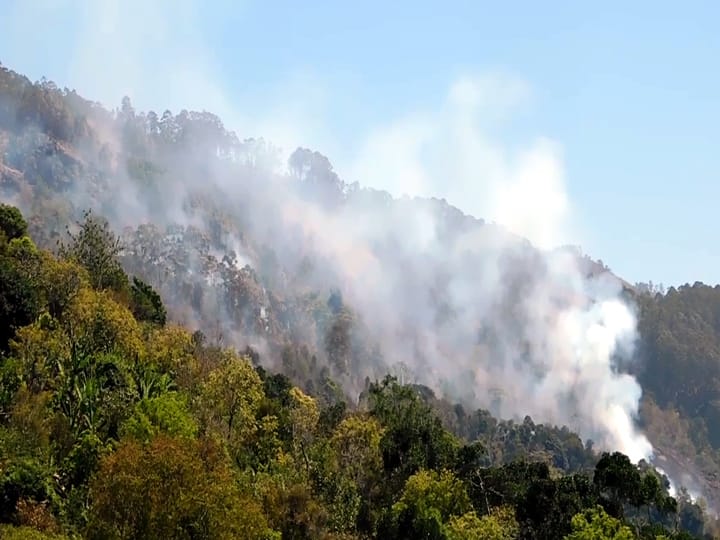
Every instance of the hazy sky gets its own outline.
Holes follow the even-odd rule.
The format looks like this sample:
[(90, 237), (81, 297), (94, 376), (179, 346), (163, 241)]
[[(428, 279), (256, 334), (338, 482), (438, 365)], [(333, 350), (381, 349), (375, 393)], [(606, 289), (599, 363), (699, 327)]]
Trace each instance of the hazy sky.
[[(720, 244), (716, 240), (716, 210), (720, 197), (720, 2), (601, 2), (595, 8), (584, 2), (487, 2), (473, 1), (315, 2), (163, 0), (0, 0), (0, 62), (35, 79), (44, 76), (113, 107), (128, 93), (138, 109), (205, 109), (219, 114), (240, 137), (264, 136), (289, 150), (298, 143), (326, 154), (344, 179), (393, 191), (440, 196), (470, 213), (485, 213), (483, 183), (517, 180), (505, 196), (522, 197), (533, 216), (545, 205), (563, 206), (562, 197), (544, 197), (547, 185), (565, 193), (571, 217), (564, 221), (563, 239), (578, 243), (629, 281), (652, 280), (670, 285), (696, 281), (720, 282)], [(521, 231), (540, 226), (541, 218), (517, 225)]]

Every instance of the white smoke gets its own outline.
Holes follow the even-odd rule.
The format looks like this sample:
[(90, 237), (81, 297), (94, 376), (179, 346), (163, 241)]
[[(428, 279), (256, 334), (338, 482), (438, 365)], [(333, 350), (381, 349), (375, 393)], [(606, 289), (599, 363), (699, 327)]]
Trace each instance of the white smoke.
[[(273, 246), (288, 269), (307, 253), (319, 260), (314, 276), (316, 284), (339, 283), (349, 304), (359, 311), (390, 364), (404, 362), (421, 382), (451, 391), (506, 418), (531, 414), (536, 421), (566, 424), (605, 449), (619, 449), (636, 461), (653, 455), (650, 443), (634, 426), (642, 390), (631, 376), (618, 372), (615, 357), (629, 358), (636, 332), (633, 312), (621, 298), (621, 287), (613, 278), (590, 276), (580, 258), (554, 247), (581, 240), (567, 192), (561, 145), (542, 136), (512, 146), (503, 138), (503, 124), (516, 108), (527, 105), (532, 97), (529, 85), (516, 77), (491, 73), (484, 77), (464, 76), (451, 83), (438, 107), (407, 113), (358, 137), (357, 152), (349, 152), (337, 167), (344, 179), (388, 190), (395, 196), (440, 196), (466, 212), (502, 224), (504, 228), (474, 225), (445, 235), (448, 207), (407, 198), (389, 205), (377, 201), (363, 202), (363, 194), (350, 195), (347, 206), (331, 210), (293, 194), (286, 179), (270, 179), (252, 193), (233, 178), (203, 179), (187, 186), (178, 184), (163, 212), (186, 225), (192, 220), (181, 207), (188, 190), (218, 189), (217, 198), (243, 209), (237, 211), (257, 240)], [(68, 68), (68, 84), (105, 101), (128, 92), (140, 104), (167, 98), (166, 108), (193, 107), (217, 111), (232, 128), (241, 128), (244, 136), (269, 136), (284, 144), (324, 144), (319, 149), (331, 154), (332, 133), (307, 111), (318, 112), (316, 81), (299, 77), (290, 100), (280, 91), (264, 119), (230, 100), (214, 76), (217, 69), (192, 22), (200, 3), (187, 0), (180, 3), (102, 2), (79, 5), (68, 0), (53, 5), (53, 10), (79, 9), (78, 47)], [(139, 221), (153, 215), (130, 187), (116, 183), (117, 215), (131, 214)], [(187, 35), (179, 49), (172, 46), (171, 33)], [(155, 66), (148, 64), (147, 44), (159, 55)], [(543, 251), (533, 250), (515, 234), (530, 240)], [(311, 96), (307, 106), (299, 96)]]
[[(479, 78), (463, 77), (450, 87), (445, 101), (438, 110), (418, 112), (373, 132), (350, 168), (352, 178), (389, 187), (396, 194), (441, 196), (478, 216), (489, 217), (543, 249), (538, 261), (511, 260), (518, 247), (516, 241), (499, 234), (495, 239), (474, 230), (447, 247), (432, 234), (440, 227), (436, 217), (417, 211), (403, 229), (403, 239), (438, 258), (447, 272), (452, 306), (464, 315), (455, 320), (448, 335), (445, 328), (435, 332), (424, 345), (435, 349), (420, 371), (427, 370), (421, 381), (438, 387), (440, 378), (455, 382), (467, 370), (473, 374), (475, 398), (488, 407), (491, 393), (501, 393), (499, 414), (503, 417), (519, 417), (531, 413), (534, 419), (569, 425), (602, 448), (620, 450), (636, 461), (652, 457), (652, 445), (634, 426), (642, 390), (633, 377), (618, 372), (615, 357), (631, 358), (637, 325), (632, 310), (621, 297), (620, 282), (606, 276), (588, 278), (577, 257), (566, 252), (549, 250), (569, 241), (577, 241), (565, 182), (560, 145), (543, 137), (513, 152), (488, 136), (499, 115), (503, 120), (515, 106), (528, 100), (528, 86), (512, 78), (493, 76)], [(521, 324), (512, 328), (495, 322), (499, 306), (509, 294), (514, 263), (544, 266), (544, 273), (528, 276), (529, 290), (519, 299)], [(472, 335), (477, 323), (494, 326), (502, 345), (494, 351), (473, 350)], [(408, 317), (428, 312), (427, 307), (406, 300), (392, 303), (394, 307), (408, 305), (408, 313), (400, 313), (400, 321), (383, 318), (383, 328), (401, 327)], [(383, 304), (370, 305), (364, 285), (354, 300), (364, 307), (363, 313), (379, 313)], [(472, 252), (482, 253), (471, 270), (463, 266), (462, 259)], [(352, 239), (353, 245), (368, 245), (367, 231)], [(379, 273), (385, 281), (398, 271), (385, 265)], [(397, 281), (408, 279), (404, 271)], [(381, 229), (398, 225), (383, 223)], [(381, 302), (389, 296), (383, 292)]]

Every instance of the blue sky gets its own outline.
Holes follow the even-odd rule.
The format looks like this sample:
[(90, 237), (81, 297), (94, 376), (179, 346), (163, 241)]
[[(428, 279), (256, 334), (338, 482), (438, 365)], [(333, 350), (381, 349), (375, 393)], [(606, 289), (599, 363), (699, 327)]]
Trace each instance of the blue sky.
[[(241, 136), (264, 136), (288, 149), (298, 143), (326, 153), (345, 179), (402, 193), (441, 195), (464, 210), (502, 221), (527, 211), (532, 219), (518, 221), (518, 230), (529, 234), (547, 225), (546, 239), (575, 242), (627, 279), (679, 284), (692, 281), (720, 282), (720, 246), (716, 241), (716, 208), (720, 199), (720, 2), (700, 2), (562, 2), (377, 2), (171, 1), (5, 0), (0, 8), (0, 62), (34, 79), (44, 76), (114, 107), (126, 93), (140, 109), (193, 108), (215, 111)], [(485, 202), (510, 198), (526, 198), (519, 207)], [(499, 198), (494, 196), (507, 182), (515, 184)], [(546, 187), (558, 196), (544, 198)]]

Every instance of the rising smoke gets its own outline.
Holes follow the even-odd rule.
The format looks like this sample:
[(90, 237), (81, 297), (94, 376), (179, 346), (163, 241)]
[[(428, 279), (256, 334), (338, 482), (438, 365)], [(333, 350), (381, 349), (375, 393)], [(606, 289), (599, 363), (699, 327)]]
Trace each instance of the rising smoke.
[[(453, 84), (437, 110), (419, 111), (371, 131), (338, 168), (348, 179), (387, 190), (395, 196), (343, 184), (340, 199), (324, 200), (314, 187), (335, 173), (329, 163), (310, 164), (311, 154), (297, 167), (287, 167), (255, 149), (220, 159), (200, 140), (191, 153), (156, 156), (166, 164), (160, 196), (153, 198), (131, 181), (121, 159), (113, 174), (126, 181), (108, 181), (98, 193), (97, 186), (75, 183), (73, 198), (107, 216), (118, 229), (154, 223), (164, 242), (170, 237), (165, 226), (179, 226), (176, 241), (181, 242), (190, 227), (212, 236), (209, 213), (191, 204), (201, 198), (232, 222), (220, 238), (184, 258), (188, 273), (207, 272), (207, 260), (215, 260), (214, 272), (242, 272), (245, 263), (262, 274), (261, 248), (270, 248), (278, 261), (272, 272), (273, 292), (263, 285), (255, 297), (265, 319), (273, 308), (270, 293), (287, 298), (306, 290), (326, 293), (339, 287), (345, 303), (359, 314), (370, 342), (378, 345), (383, 359), (372, 365), (351, 364), (350, 374), (340, 374), (349, 391), (358, 394), (364, 378), (403, 365), (411, 378), (453, 398), (487, 408), (504, 419), (531, 414), (536, 421), (568, 425), (601, 448), (621, 450), (635, 461), (652, 457), (652, 446), (634, 425), (642, 390), (631, 376), (618, 371), (618, 359), (630, 359), (637, 329), (632, 308), (623, 298), (621, 283), (572, 250), (556, 248), (575, 237), (559, 145), (545, 139), (528, 142), (521, 151), (511, 151), (491, 134), (513, 107), (528, 100), (528, 86), (510, 77), (494, 75), (482, 78), (463, 77)], [(79, 84), (107, 99), (109, 88), (120, 88), (142, 99), (144, 88), (161, 86), (174, 103), (186, 102), (216, 110), (249, 135), (274, 135), (286, 150), (297, 144), (330, 144), (315, 122), (278, 120), (274, 111), (265, 119), (242, 114), (213, 82), (206, 55), (194, 35), (191, 55), (176, 50), (172, 62), (164, 61), (163, 80), (151, 76), (142, 51), (131, 47), (149, 37), (162, 47), (167, 34), (187, 27), (196, 6), (193, 2), (141, 16), (137, 10), (111, 1), (82, 15), (84, 37), (71, 69)], [(262, 349), (270, 329), (239, 330), (226, 297), (228, 293), (210, 278), (200, 301), (186, 312), (186, 320), (200, 326), (210, 312), (223, 321), (228, 341), (241, 347), (249, 342)], [(94, 126), (115, 157), (128, 153), (117, 133)], [(155, 275), (147, 268), (148, 278), (165, 293), (171, 293), (178, 276)], [(498, 226), (466, 217), (443, 201), (411, 197), (438, 196), (470, 213), (497, 222)], [(224, 249), (235, 252), (226, 264), (211, 252)], [(118, 69), (104, 70), (109, 53)], [(167, 251), (158, 255), (158, 265), (173, 256)], [(147, 21), (165, 21), (150, 33)], [(269, 351), (267, 362), (278, 362)], [(315, 345), (322, 339), (305, 337)]]

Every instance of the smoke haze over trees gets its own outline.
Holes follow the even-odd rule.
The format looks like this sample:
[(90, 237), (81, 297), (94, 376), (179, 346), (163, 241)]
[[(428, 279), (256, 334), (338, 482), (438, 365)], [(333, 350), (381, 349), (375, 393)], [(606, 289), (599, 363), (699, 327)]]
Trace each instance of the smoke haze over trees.
[[(717, 289), (698, 284), (652, 295), (652, 289), (632, 287), (575, 247), (554, 244), (564, 224), (567, 198), (552, 160), (540, 152), (527, 157), (536, 170), (547, 170), (553, 189), (547, 209), (530, 215), (523, 180), (509, 190), (488, 190), (488, 196), (502, 202), (504, 216), (536, 216), (538, 246), (500, 225), (487, 223), (437, 199), (403, 198), (342, 181), (325, 155), (300, 147), (285, 161), (268, 140), (240, 138), (209, 112), (138, 112), (127, 98), (112, 112), (48, 81), (33, 82), (4, 67), (0, 73), (0, 196), (24, 214), (3, 207), (4, 279), (2, 348), (4, 366), (26, 365), (44, 339), (63, 328), (71, 350), (55, 350), (59, 363), (91, 357), (93, 384), (118, 390), (117, 403), (99, 404), (88, 386), (88, 367), (72, 367), (82, 379), (64, 381), (62, 373), (19, 375), (19, 387), (3, 386), (3, 415), (15, 418), (20, 397), (37, 407), (46, 390), (69, 423), (68, 453), (92, 446), (92, 459), (81, 480), (62, 480), (95, 495), (90, 515), (60, 518), (101, 536), (120, 523), (113, 509), (112, 475), (121, 470), (130, 479), (173, 459), (185, 484), (162, 487), (174, 493), (189, 489), (199, 466), (210, 471), (205, 508), (190, 510), (215, 516), (224, 497), (242, 505), (250, 495), (236, 490), (230, 476), (274, 461), (273, 444), (292, 454), (306, 476), (286, 492), (277, 492), (270, 474), (264, 498), (247, 503), (258, 513), (225, 518), (244, 530), (304, 530), (307, 537), (319, 537), (319, 530), (350, 531), (360, 522), (362, 532), (397, 537), (403, 529), (461, 539), (463, 527), (500, 527), (522, 537), (545, 537), (554, 529), (537, 515), (507, 514), (531, 499), (565, 494), (569, 476), (554, 478), (549, 468), (580, 475), (596, 466), (596, 451), (607, 451), (589, 486), (578, 487), (567, 515), (553, 516), (567, 533), (603, 520), (627, 520), (641, 531), (639, 513), (670, 528), (670, 509), (659, 478), (622, 460), (653, 462), (674, 481), (715, 505), (720, 467), (720, 366)], [(353, 436), (372, 440), (367, 470), (345, 479), (359, 501), (356, 515), (339, 526), (342, 493), (326, 493), (328, 478), (313, 477), (325, 439), (341, 462)], [(458, 494), (429, 518), (422, 499), (435, 491)], [(302, 516), (283, 516), (283, 498), (306, 501)], [(80, 384), (90, 393), (79, 402), (54, 384)], [(162, 537), (161, 509), (150, 506), (146, 525)], [(83, 312), (91, 306), (103, 322), (94, 334)], [(209, 433), (216, 434), (233, 463), (220, 459)], [(347, 416), (341, 405), (371, 411), (370, 418)], [(253, 369), (224, 347), (241, 351), (263, 368)], [(529, 483), (517, 492), (507, 485), (516, 474)], [(454, 437), (483, 446), (477, 457)], [(57, 260), (25, 240), (26, 229), (37, 246), (57, 252)], [(487, 501), (486, 483), (505, 496)], [(150, 372), (136, 363), (144, 355), (152, 359)], [(162, 330), (169, 321), (193, 332)], [(381, 476), (388, 482), (387, 492), (376, 493)], [(60, 275), (35, 284), (30, 276)], [(172, 352), (148, 350), (165, 342)], [(688, 513), (698, 509), (680, 494)], [(27, 500), (53, 500), (49, 492)], [(103, 447), (120, 440), (110, 454)], [(75, 327), (85, 332), (76, 343)]]

